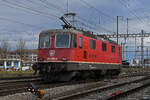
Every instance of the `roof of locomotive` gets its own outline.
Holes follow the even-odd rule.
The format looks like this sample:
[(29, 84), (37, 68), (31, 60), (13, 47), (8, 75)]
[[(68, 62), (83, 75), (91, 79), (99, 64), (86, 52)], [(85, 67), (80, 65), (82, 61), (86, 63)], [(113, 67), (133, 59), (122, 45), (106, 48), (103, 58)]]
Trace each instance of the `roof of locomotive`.
[(105, 36), (103, 35), (97, 35), (93, 34), (93, 32), (80, 30), (75, 29), (77, 30), (73, 29), (51, 29), (49, 30), (45, 30), (40, 33), (41, 34), (54, 33), (78, 33), (83, 35), (89, 37), (96, 39), (105, 41), (113, 44), (117, 45), (117, 43), (115, 41), (111, 40)]

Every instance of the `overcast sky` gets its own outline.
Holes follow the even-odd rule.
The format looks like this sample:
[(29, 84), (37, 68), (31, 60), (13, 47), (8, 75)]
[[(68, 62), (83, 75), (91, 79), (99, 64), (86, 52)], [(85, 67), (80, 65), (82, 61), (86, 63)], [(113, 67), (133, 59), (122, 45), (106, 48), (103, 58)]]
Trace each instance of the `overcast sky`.
[[(30, 48), (33, 49), (37, 48), (38, 40), (38, 36), (40, 31), (47, 29), (61, 28), (62, 22), (58, 18), (68, 11), (69, 12), (73, 12), (77, 14), (76, 18), (77, 22), (76, 26), (81, 27), (85, 29), (90, 30), (99, 34), (111, 34), (116, 31), (116, 16), (122, 16), (120, 17), (119, 18), (119, 33), (126, 33), (126, 18), (129, 18), (129, 33), (140, 33), (142, 29), (146, 31), (146, 32), (150, 32), (150, 8), (149, 3), (150, 5), (150, 0), (0, 0), (0, 40), (8, 40), (10, 44), (13, 49), (16, 47), (16, 44), (19, 39), (22, 39), (26, 41), (26, 48)], [(148, 43), (148, 38), (145, 38), (144, 42)], [(133, 43), (134, 43), (134, 40), (128, 39)]]

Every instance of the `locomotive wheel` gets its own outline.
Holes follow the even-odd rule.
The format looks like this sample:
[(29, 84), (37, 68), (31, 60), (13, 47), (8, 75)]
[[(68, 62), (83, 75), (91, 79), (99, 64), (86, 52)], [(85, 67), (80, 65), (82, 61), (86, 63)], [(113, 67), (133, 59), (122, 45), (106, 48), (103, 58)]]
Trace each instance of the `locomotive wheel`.
[(49, 80), (49, 82), (54, 82), (65, 81), (63, 82), (69, 81), (78, 80), (79, 79), (78, 75), (79, 77), (79, 72), (75, 71), (71, 72), (66, 72), (52, 73), (46, 74), (42, 77), (46, 80)]
[(99, 71), (94, 71), (96, 79), (100, 79), (101, 78), (105, 76), (101, 74), (101, 70), (97, 70)]
[(61, 81), (71, 81), (74, 74), (75, 73), (69, 72), (63, 72), (62, 74), (58, 76), (58, 80)]

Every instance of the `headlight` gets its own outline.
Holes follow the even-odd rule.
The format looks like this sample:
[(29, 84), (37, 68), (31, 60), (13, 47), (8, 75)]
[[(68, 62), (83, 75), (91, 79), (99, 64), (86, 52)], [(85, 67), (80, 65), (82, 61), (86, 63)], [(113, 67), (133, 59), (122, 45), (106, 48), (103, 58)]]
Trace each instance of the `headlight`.
[(63, 61), (67, 61), (67, 58), (63, 57), (60, 59)]
[(41, 57), (40, 59), (39, 57), (39, 61), (44, 61), (44, 58)]

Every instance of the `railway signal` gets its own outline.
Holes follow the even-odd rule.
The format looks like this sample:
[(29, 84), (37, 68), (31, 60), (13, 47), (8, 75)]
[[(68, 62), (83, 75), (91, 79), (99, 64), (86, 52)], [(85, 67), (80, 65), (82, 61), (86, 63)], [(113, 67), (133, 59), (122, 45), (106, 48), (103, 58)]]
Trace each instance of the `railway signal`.
[(31, 84), (28, 84), (27, 91), (29, 91), (31, 93), (30, 98), (29, 100), (33, 100), (34, 95), (35, 96), (39, 98), (42, 98), (44, 96), (45, 92), (44, 90), (39, 90), (33, 83), (29, 83)]

